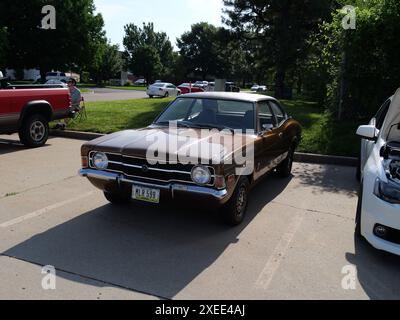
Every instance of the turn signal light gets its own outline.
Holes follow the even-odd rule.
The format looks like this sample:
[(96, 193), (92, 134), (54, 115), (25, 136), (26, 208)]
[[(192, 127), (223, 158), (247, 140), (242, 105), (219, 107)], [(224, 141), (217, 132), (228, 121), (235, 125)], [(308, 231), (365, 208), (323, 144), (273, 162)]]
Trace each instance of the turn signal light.
[(84, 156), (86, 157), (81, 157), (81, 160), (82, 168), (88, 168), (89, 164), (88, 163), (88, 157)]
[(219, 189), (224, 189), (226, 187), (226, 183), (225, 178), (224, 176), (216, 176), (215, 179), (215, 187)]

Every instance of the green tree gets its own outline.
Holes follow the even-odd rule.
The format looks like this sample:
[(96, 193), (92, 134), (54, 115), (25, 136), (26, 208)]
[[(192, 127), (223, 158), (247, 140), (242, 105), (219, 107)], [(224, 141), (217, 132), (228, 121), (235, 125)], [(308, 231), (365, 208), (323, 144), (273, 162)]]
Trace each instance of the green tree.
[(155, 32), (153, 23), (143, 24), (142, 29), (134, 24), (129, 24), (125, 26), (125, 35), (123, 41), (125, 49), (125, 53), (124, 55), (127, 62), (127, 67), (138, 76), (144, 76), (147, 80), (149, 82), (153, 81), (155, 77), (161, 76), (169, 73), (169, 67), (173, 60), (173, 54), (172, 45), (165, 32)]
[(180, 39), (177, 39), (177, 44), (184, 62), (187, 66), (187, 72), (200, 77), (205, 80), (208, 77), (224, 75), (226, 61), (223, 56), (226, 50), (221, 50), (221, 39), (225, 36), (222, 30), (208, 23), (198, 23), (191, 26), (191, 31), (183, 33)]
[(324, 19), (329, 17), (330, 12), (333, 1), (329, 0), (310, 0), (304, 1), (280, 0), (267, 0), (263, 1), (255, 0), (224, 0), (226, 8), (225, 11), (228, 17), (224, 22), (234, 29), (242, 37), (254, 42), (255, 54), (260, 67), (267, 69), (273, 67), (275, 72), (275, 93), (278, 98), (284, 95), (286, 77), (287, 73), (295, 67), (299, 59), (305, 57), (307, 48), (307, 43), (306, 41), (311, 33), (316, 30), (318, 26)]
[[(100, 14), (95, 14), (95, 8), (93, 0), (32, 0), (28, 1), (18, 0), (1, 0), (1, 10), (2, 22), (7, 28), (9, 36), (9, 47), (6, 62), (8, 66), (15, 68), (30, 68), (39, 67), (43, 76), (52, 69), (80, 71), (100, 63), (102, 50), (106, 42), (103, 19)], [(45, 30), (41, 28), (41, 22), (43, 18), (42, 9), (46, 5), (53, 5), (56, 10), (56, 29)]]
[(98, 67), (91, 72), (95, 77), (97, 83), (100, 84), (105, 80), (108, 80), (112, 78), (119, 78), (121, 72), (123, 68), (123, 63), (122, 54), (119, 50), (119, 45), (106, 44), (104, 49), (102, 53), (101, 62)]
[(341, 5), (350, 4), (356, 7), (356, 13), (357, 21), (355, 30), (346, 30), (342, 27), (343, 13), (339, 10), (333, 13), (333, 19), (331, 23), (325, 23), (320, 27), (320, 32), (313, 40), (314, 57), (318, 56), (319, 60), (313, 59), (312, 64), (315, 68), (314, 75), (320, 78), (326, 76), (323, 82), (326, 86), (327, 92), (326, 102), (329, 109), (339, 119), (369, 118), (375, 113), (380, 104), (391, 95), (399, 87), (400, 79), (400, 66), (397, 61), (400, 53), (400, 26), (397, 22), (400, 15), (400, 3), (395, 0), (387, 0), (383, 1), (373, 0), (360, 1), (342, 1)]
[(0, 70), (4, 69), (6, 66), (6, 58), (7, 50), (8, 38), (7, 33), (5, 28), (0, 26)]

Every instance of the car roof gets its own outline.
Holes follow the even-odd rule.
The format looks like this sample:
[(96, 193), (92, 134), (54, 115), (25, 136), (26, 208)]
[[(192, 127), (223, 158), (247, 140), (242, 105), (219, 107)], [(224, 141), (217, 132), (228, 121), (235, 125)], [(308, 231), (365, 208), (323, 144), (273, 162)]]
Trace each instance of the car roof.
[(183, 96), (178, 96), (181, 98), (185, 98), (206, 99), (227, 100), (231, 100), (247, 102), (256, 102), (268, 100), (277, 100), (274, 98), (269, 96), (249, 93), (242, 93), (222, 92), (203, 92), (199, 93), (190, 93)]

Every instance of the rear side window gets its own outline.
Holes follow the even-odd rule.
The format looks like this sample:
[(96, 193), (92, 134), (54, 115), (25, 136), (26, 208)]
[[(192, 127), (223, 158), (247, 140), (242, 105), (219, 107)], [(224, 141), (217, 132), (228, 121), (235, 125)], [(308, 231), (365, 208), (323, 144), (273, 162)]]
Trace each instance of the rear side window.
[(271, 109), (273, 113), (276, 118), (278, 126), (282, 125), (287, 119), (287, 116), (285, 112), (283, 109), (281, 109), (283, 108), (273, 101), (270, 101), (269, 103), (271, 107)]
[(258, 116), (259, 122), (259, 127), (261, 131), (266, 130), (266, 128), (271, 128), (276, 126), (276, 123), (275, 118), (272, 113), (269, 105), (268, 102), (264, 101), (259, 103), (259, 118)]

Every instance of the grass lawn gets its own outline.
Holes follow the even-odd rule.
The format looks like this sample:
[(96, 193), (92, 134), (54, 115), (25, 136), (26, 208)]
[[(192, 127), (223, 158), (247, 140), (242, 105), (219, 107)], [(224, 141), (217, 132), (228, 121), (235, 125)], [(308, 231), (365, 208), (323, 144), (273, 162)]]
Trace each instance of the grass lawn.
[(147, 89), (147, 87), (145, 86), (128, 86), (130, 87), (122, 86), (107, 86), (106, 88), (121, 90), (125, 90), (142, 91), (146, 91)]
[(156, 117), (166, 106), (174, 98), (170, 98), (166, 99), (141, 99), (121, 101), (103, 102), (86, 102), (87, 113), (88, 117), (86, 121), (70, 124), (68, 129), (88, 132), (105, 133), (110, 133), (126, 129), (134, 129), (143, 127), (151, 124)]
[[(310, 153), (350, 156), (357, 156), (359, 152), (360, 139), (355, 134), (358, 123), (332, 121), (329, 115), (323, 112), (323, 110), (317, 103), (300, 100), (295, 100), (291, 101), (285, 100), (282, 102), (288, 113), (301, 123), (303, 130), (303, 139), (298, 151)], [(104, 102), (86, 102), (88, 116), (88, 120), (78, 123), (71, 123), (69, 129), (89, 132), (104, 133), (111, 133), (119, 130), (140, 128), (149, 125), (173, 98), (167, 99), (146, 99), (122, 101)]]

